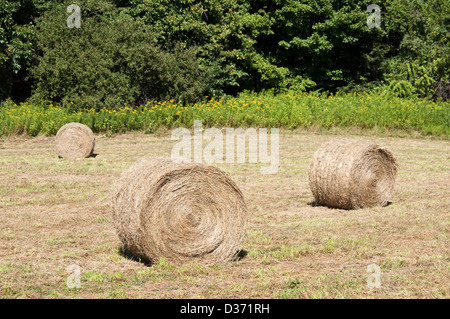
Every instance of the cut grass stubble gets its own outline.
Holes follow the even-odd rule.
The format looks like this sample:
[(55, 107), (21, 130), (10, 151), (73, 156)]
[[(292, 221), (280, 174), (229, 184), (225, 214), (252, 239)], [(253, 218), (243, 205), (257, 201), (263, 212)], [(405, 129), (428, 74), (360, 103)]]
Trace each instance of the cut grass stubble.
[[(97, 157), (75, 162), (58, 159), (54, 151), (54, 138), (32, 139), (21, 137), (2, 140), (0, 183), (9, 187), (1, 190), (0, 213), (0, 296), (6, 298), (279, 298), (448, 298), (449, 203), (448, 198), (450, 164), (448, 160), (449, 141), (382, 137), (357, 137), (388, 147), (395, 155), (400, 166), (390, 206), (350, 211), (310, 205), (313, 200), (308, 181), (307, 170), (315, 150), (330, 139), (330, 135), (317, 135), (304, 131), (295, 132), (282, 131), (280, 135), (280, 169), (278, 174), (261, 176), (259, 164), (218, 164), (239, 186), (246, 199), (248, 211), (247, 237), (241, 245), (244, 252), (236, 262), (202, 265), (195, 262), (177, 266), (162, 258), (150, 266), (121, 254), (119, 241), (112, 221), (109, 195), (112, 186), (123, 171), (141, 158), (154, 151), (159, 155), (169, 155), (174, 142), (169, 135), (121, 135), (110, 138), (98, 137), (96, 148)], [(376, 264), (381, 268), (381, 288), (367, 288), (367, 265)], [(71, 273), (65, 270), (74, 263), (80, 267), (81, 289), (68, 289), (66, 282)], [(75, 196), (75, 202), (67, 194)], [(39, 201), (30, 201), (37, 196)]]

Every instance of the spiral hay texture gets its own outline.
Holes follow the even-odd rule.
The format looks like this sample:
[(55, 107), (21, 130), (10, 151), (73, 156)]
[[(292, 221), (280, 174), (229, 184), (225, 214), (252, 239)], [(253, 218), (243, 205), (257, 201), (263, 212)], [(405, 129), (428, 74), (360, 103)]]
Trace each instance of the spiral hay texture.
[(89, 127), (83, 124), (79, 123), (68, 123), (60, 128), (56, 135), (56, 149), (58, 156), (63, 158), (70, 159), (86, 158), (92, 155), (95, 147), (95, 136), (92, 131)]
[(142, 159), (123, 173), (114, 188), (112, 202), (114, 224), (125, 251), (131, 252), (134, 256), (153, 263), (158, 261), (161, 257), (173, 263), (181, 263), (194, 259), (203, 263), (210, 263), (234, 260), (240, 251), (245, 232), (246, 216), (246, 207), (243, 196), (237, 185), (223, 172), (216, 167), (195, 164), (175, 163), (168, 158)]
[(343, 140), (335, 139), (321, 146), (315, 153), (309, 167), (309, 177), (310, 185), (316, 204), (345, 209), (354, 209), (377, 206), (386, 206), (392, 194), (398, 166), (394, 157), (389, 150), (372, 143), (355, 140)]

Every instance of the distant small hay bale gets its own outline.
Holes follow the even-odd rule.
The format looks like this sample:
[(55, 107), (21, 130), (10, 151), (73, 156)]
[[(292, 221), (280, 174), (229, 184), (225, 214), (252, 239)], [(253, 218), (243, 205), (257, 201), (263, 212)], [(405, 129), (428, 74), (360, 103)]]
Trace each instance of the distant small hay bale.
[(203, 263), (221, 262), (234, 260), (238, 256), (246, 232), (245, 228), (247, 211), (243, 195), (236, 184), (220, 169), (210, 166), (196, 164), (174, 163), (168, 158), (142, 159), (121, 175), (114, 188), (112, 199), (114, 226), (126, 252), (151, 263), (157, 262), (161, 257), (173, 263), (181, 263), (194, 259)]
[(70, 159), (85, 158), (90, 156), (93, 154), (95, 146), (95, 136), (91, 129), (87, 126), (83, 124), (79, 123), (68, 123), (60, 128), (56, 135), (56, 149), (58, 156), (63, 158)]
[(354, 209), (377, 206), (383, 206), (387, 205), (393, 191), (398, 165), (392, 153), (387, 149), (372, 143), (355, 140), (346, 140), (334, 139), (321, 146), (315, 153), (309, 167), (309, 182), (316, 204), (345, 209)]

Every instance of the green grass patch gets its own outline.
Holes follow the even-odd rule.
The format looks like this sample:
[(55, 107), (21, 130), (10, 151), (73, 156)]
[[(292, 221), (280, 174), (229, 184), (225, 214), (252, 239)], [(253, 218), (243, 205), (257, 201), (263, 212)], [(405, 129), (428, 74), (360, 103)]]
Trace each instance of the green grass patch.
[(0, 136), (15, 134), (42, 135), (54, 135), (60, 127), (69, 122), (78, 122), (88, 125), (95, 133), (121, 133), (129, 131), (141, 131), (151, 133), (161, 128), (170, 129), (177, 127), (193, 127), (194, 120), (202, 120), (204, 127), (269, 127), (289, 129), (318, 127), (326, 129), (355, 127), (385, 133), (393, 130), (402, 132), (444, 137), (450, 137), (450, 102), (434, 101), (423, 99), (408, 99), (362, 94), (321, 94), (311, 93), (293, 94), (287, 93), (275, 95), (267, 92), (259, 94), (245, 92), (236, 97), (210, 98), (185, 106), (178, 105), (174, 101), (154, 102), (134, 107), (117, 107), (108, 109), (71, 111), (71, 105), (54, 105), (50, 103), (33, 104), (27, 103), (4, 103), (0, 110)]

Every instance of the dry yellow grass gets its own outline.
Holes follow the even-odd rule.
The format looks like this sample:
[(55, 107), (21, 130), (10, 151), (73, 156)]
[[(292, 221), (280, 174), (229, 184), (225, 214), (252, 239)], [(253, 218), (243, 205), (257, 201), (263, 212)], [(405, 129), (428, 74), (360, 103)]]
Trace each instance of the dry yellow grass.
[[(170, 135), (123, 135), (110, 138), (97, 137), (96, 157), (73, 163), (54, 157), (54, 138), (39, 137), (34, 139), (12, 138), (0, 141), (0, 298), (313, 298), (449, 298), (449, 273), (450, 141), (442, 140), (357, 136), (387, 147), (395, 154), (400, 167), (390, 205), (351, 211), (312, 206), (313, 197), (310, 191), (307, 172), (314, 150), (334, 136), (297, 131), (282, 133), (280, 137), (280, 171), (274, 175), (260, 175), (260, 164), (218, 164), (239, 186), (247, 201), (248, 215), (247, 237), (242, 246), (245, 251), (238, 262), (205, 266), (194, 263), (176, 267), (163, 259), (149, 267), (120, 253), (120, 246), (112, 221), (109, 193), (114, 182), (122, 172), (142, 157), (152, 155), (167, 156), (175, 142), (170, 141)], [(381, 273), (381, 288), (369, 288), (367, 267), (372, 264), (379, 265)], [(66, 284), (71, 272), (67, 270), (69, 265), (79, 265), (81, 280), (79, 289), (69, 289)]]

